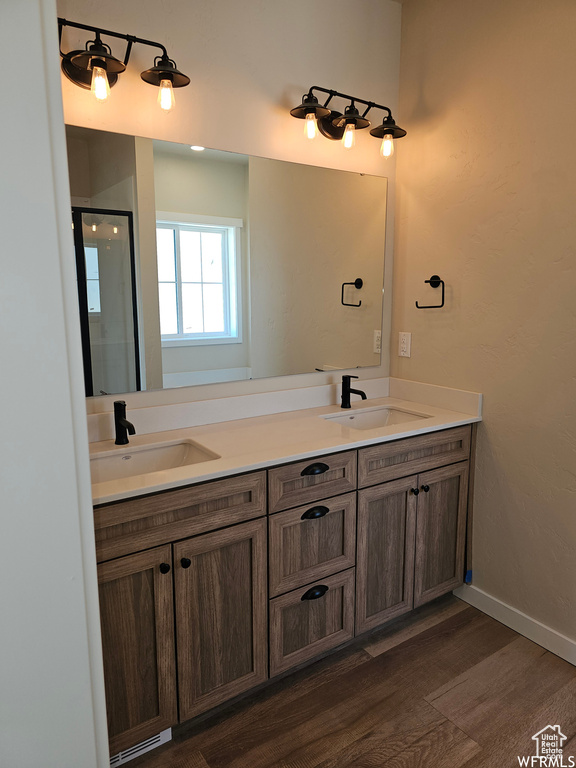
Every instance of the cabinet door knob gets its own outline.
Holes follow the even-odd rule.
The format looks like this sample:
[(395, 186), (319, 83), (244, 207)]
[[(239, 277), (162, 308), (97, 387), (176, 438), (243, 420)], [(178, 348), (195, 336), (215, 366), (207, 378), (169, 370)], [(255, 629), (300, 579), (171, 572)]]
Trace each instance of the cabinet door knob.
[(181, 558), (181, 567), (185, 569), (189, 568), (191, 565), (191, 559), (187, 558)]
[(329, 470), (329, 466), (326, 464), (321, 462), (317, 462), (310, 465), (304, 468), (301, 473), (301, 476), (305, 476), (316, 475), (322, 474)]
[(428, 493), (430, 489), (429, 485), (422, 485), (421, 488), (421, 490), (427, 493)]
[(320, 585), (313, 587), (303, 594), (300, 601), (309, 600), (313, 600), (318, 599), (325, 595), (329, 588), (328, 586), (324, 585)]
[(160, 572), (163, 574), (170, 572), (171, 568), (171, 566), (167, 563), (161, 563), (159, 567)]
[(416, 496), (419, 495), (420, 491), (418, 488), (412, 488), (410, 492), (414, 495)]
[(329, 512), (329, 508), (325, 506), (317, 506), (307, 510), (302, 514), (301, 519), (304, 520), (311, 520), (321, 518)]

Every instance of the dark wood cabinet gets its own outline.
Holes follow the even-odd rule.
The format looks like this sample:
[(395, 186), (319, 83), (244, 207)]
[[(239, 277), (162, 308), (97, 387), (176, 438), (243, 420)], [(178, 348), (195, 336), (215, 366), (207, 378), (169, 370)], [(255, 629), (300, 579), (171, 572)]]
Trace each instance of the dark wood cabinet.
[(260, 519), (174, 544), (176, 632), (177, 636), (180, 719), (186, 720), (264, 681), (267, 677), (266, 520)]
[(111, 754), (115, 754), (177, 723), (176, 679), (175, 674), (172, 563), (171, 547), (167, 545), (99, 565), (98, 574), (108, 726)]
[(95, 509), (95, 520), (106, 691), (111, 754), (127, 749), (171, 726), (194, 717), (276, 676), (303, 664), (459, 586), (463, 579), (466, 532), (471, 428), (465, 426), (348, 451), (106, 505)]
[(468, 462), (463, 462), (420, 474), (418, 478), (419, 491), (417, 508), (414, 607), (417, 607), (461, 585), (463, 580), (466, 530), (467, 497), (468, 489)]
[(358, 496), (357, 560), (356, 619), (356, 634), (360, 634), (413, 609), (414, 551), (417, 497), (411, 493), (415, 478), (405, 478), (360, 491)]

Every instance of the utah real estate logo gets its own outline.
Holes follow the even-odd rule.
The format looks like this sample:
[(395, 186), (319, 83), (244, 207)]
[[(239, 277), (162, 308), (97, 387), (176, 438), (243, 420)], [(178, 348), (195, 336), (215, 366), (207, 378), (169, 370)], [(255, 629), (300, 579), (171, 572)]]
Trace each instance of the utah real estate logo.
[(574, 768), (576, 765), (576, 758), (573, 756), (563, 756), (563, 746), (567, 738), (562, 732), (559, 725), (548, 725), (532, 736), (532, 740), (536, 741), (536, 755), (522, 757), (518, 755), (518, 761), (520, 766), (529, 766), (533, 768), (539, 767), (544, 768), (552, 767), (557, 768)]

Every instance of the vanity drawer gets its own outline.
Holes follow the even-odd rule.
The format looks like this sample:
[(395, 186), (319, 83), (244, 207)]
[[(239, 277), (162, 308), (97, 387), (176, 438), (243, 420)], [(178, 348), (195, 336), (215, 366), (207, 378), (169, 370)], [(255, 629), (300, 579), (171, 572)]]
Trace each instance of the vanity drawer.
[(161, 544), (225, 527), (261, 516), (266, 513), (266, 472), (256, 472), (250, 474), (206, 483), (99, 507), (94, 510), (97, 560), (100, 562)]
[(316, 583), (281, 596), (270, 601), (270, 676), (272, 677), (313, 658), (353, 638), (354, 634), (354, 569), (350, 569)]
[(356, 489), (356, 451), (350, 451), (342, 453), (333, 454), (279, 467), (268, 471), (269, 510), (271, 513), (312, 502)]
[(362, 488), (468, 459), (470, 451), (471, 430), (470, 425), (455, 428), (390, 442), (361, 449), (358, 452), (358, 486)]
[(314, 506), (308, 505), (269, 516), (269, 589), (271, 598), (316, 580), (354, 566), (356, 543), (356, 493), (348, 494), (325, 500)]

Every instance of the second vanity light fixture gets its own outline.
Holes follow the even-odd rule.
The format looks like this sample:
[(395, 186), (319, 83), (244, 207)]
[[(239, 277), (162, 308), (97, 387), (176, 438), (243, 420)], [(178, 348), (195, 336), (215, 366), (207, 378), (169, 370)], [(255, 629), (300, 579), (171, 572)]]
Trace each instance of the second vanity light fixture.
[[(397, 126), (388, 107), (339, 92), (313, 85), (303, 97), (300, 105), (289, 112), (294, 117), (305, 120), (305, 134), (310, 140), (316, 137), (318, 131), (329, 140), (341, 140), (345, 148), (352, 148), (355, 144), (356, 131), (370, 126), (370, 122), (366, 117), (370, 109), (379, 109), (387, 112), (381, 124), (369, 132), (374, 137), (382, 140), (380, 154), (385, 158), (392, 156), (394, 152), (394, 140), (406, 136), (406, 131)], [(351, 102), (344, 108), (344, 113), (327, 107), (335, 96)], [(321, 105), (314, 91), (327, 94), (328, 98)], [(357, 101), (367, 107), (361, 114), (356, 106)]]
[[(119, 75), (126, 69), (134, 43), (155, 47), (161, 50), (162, 54), (154, 58), (154, 65), (141, 73), (141, 80), (159, 88), (158, 101), (160, 108), (168, 113), (175, 105), (173, 89), (186, 86), (190, 83), (190, 78), (178, 70), (174, 61), (170, 59), (165, 47), (159, 43), (129, 35), (122, 34), (92, 26), (78, 23), (58, 18), (61, 65), (62, 70), (67, 77), (78, 86), (91, 90), (97, 100), (102, 101), (106, 100)], [(87, 42), (84, 50), (74, 50), (64, 54), (61, 48), (62, 29), (66, 26), (94, 33), (95, 38)], [(101, 40), (102, 35), (128, 41), (123, 61), (113, 56), (110, 47)]]

